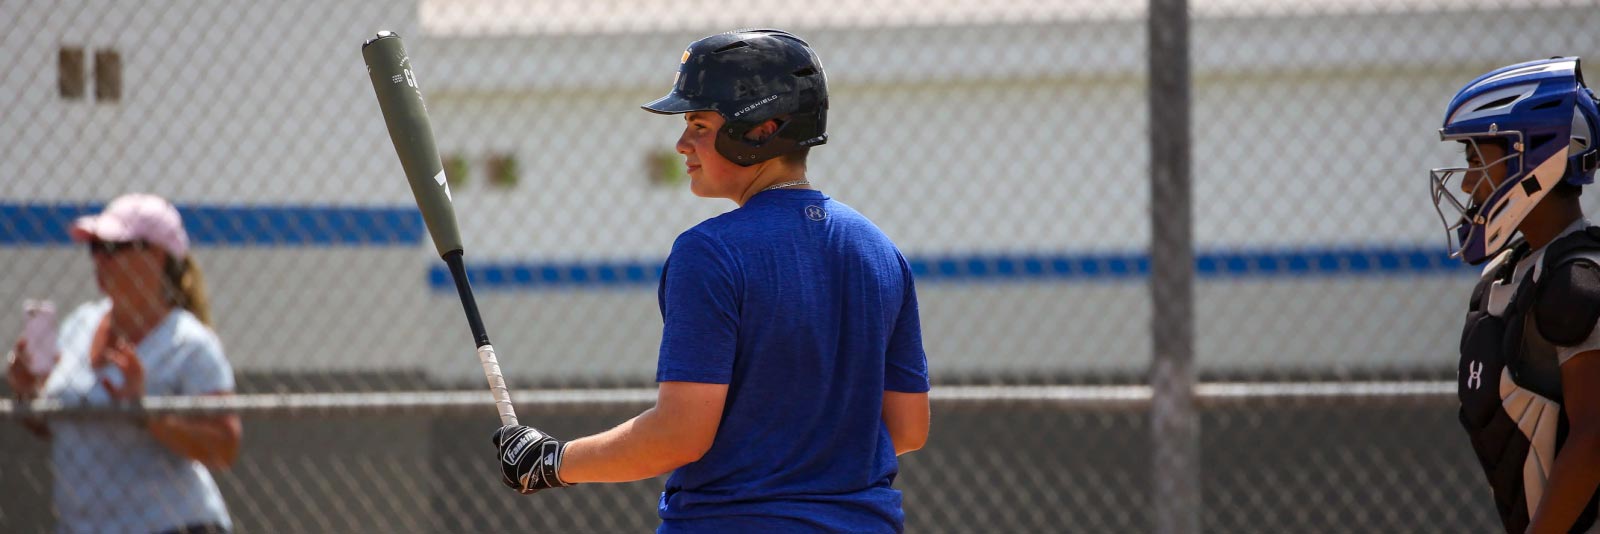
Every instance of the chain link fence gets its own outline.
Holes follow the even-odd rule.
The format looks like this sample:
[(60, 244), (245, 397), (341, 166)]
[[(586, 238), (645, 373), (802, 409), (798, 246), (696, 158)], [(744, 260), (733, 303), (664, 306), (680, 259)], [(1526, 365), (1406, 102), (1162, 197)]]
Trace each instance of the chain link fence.
[[(1435, 133), (1447, 98), (1475, 75), (1514, 61), (1600, 51), (1595, 2), (1544, 0), (1190, 0), (1187, 20), (1150, 22), (1143, 3), (1078, 1), (721, 2), (426, 0), (386, 2), (0, 1), (0, 336), (22, 332), (24, 299), (52, 299), (63, 317), (103, 294), (91, 258), (66, 229), (122, 193), (144, 191), (170, 198), (184, 217), (237, 396), (148, 406), (153, 411), (232, 410), (242, 415), (243, 440), (232, 469), (210, 469), (236, 532), (640, 532), (654, 529), (661, 481), (581, 486), (522, 498), (501, 488), (487, 441), (496, 422), (453, 287), (414, 208), (359, 54), (360, 41), (383, 29), (405, 36), (446, 165), (478, 300), (524, 420), (567, 438), (607, 429), (649, 405), (661, 325), (655, 291), (661, 264), (676, 234), (733, 206), (692, 197), (673, 146), (682, 122), (637, 109), (669, 88), (683, 46), (702, 35), (742, 27), (783, 27), (808, 39), (824, 62), (831, 90), (830, 143), (813, 151), (807, 173), (822, 191), (868, 215), (914, 263), (934, 387), (934, 431), (925, 449), (900, 458), (907, 532), (1148, 532), (1166, 528), (1153, 487), (1167, 476), (1195, 476), (1200, 532), (1491, 532), (1497, 524), (1490, 497), (1456, 419), (1452, 385), (1458, 329), (1474, 272), (1444, 257), (1444, 236), (1425, 195), (1426, 169), (1460, 159)], [(1150, 32), (1174, 32), (1187, 31), (1191, 218), (1195, 455), (1172, 472), (1151, 460), (1163, 437), (1152, 430), (1152, 253), (1152, 219), (1184, 211), (1152, 199), (1152, 111)], [(0, 404), (0, 532), (51, 531), (80, 513), (110, 515), (150, 497), (116, 479), (64, 480), (59, 473), (61, 433), (42, 441), (18, 424), (28, 412), (49, 422), (126, 420), (136, 415), (64, 403)], [(94, 506), (63, 509), (61, 487)]]

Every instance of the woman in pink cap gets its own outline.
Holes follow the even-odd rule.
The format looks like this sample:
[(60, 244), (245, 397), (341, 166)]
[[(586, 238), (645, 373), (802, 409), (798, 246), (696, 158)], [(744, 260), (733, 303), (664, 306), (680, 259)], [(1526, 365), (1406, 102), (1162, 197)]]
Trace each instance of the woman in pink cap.
[[(21, 399), (48, 398), (71, 404), (101, 405), (136, 402), (146, 395), (228, 395), (234, 390), (233, 373), (210, 322), (206, 293), (178, 212), (168, 201), (154, 195), (132, 194), (114, 199), (101, 214), (77, 219), (70, 229), (72, 239), (87, 244), (103, 298), (82, 305), (63, 321), (58, 338), (59, 360), (47, 376), (33, 375), (23, 363), (28, 346), (19, 340), (7, 377)], [(32, 425), (36, 432), (51, 441), (55, 480), (54, 501), (61, 532), (225, 533), (233, 526), (209, 469), (231, 466), (238, 453), (242, 432), (239, 416), (165, 416), (138, 419), (72, 418), (51, 420)]]

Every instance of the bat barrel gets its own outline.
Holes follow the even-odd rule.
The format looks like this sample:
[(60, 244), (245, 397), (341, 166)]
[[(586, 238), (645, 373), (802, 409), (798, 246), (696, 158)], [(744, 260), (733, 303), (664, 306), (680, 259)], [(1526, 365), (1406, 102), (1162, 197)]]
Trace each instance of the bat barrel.
[(464, 253), (448, 186), (435, 142), (425, 104), (408, 56), (398, 34), (385, 31), (364, 42), (362, 52), (386, 125), (419, 208), (438, 252), (452, 272), (473, 335), (479, 358), (503, 425), (518, 424), (508, 390), (504, 382), (494, 350), (490, 344), (468, 281), (462, 259)]
[(440, 257), (463, 248), (449, 190), (424, 101), (408, 56), (398, 33), (385, 31), (364, 42), (362, 52), (388, 130), (417, 203)]

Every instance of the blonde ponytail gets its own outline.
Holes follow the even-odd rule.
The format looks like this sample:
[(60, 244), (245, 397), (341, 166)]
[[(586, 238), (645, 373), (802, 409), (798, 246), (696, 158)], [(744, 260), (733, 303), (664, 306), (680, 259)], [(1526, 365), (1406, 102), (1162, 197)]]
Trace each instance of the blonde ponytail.
[(169, 293), (175, 305), (186, 309), (205, 325), (212, 326), (208, 295), (205, 288), (202, 271), (192, 256), (187, 256), (182, 259), (170, 261), (166, 270)]

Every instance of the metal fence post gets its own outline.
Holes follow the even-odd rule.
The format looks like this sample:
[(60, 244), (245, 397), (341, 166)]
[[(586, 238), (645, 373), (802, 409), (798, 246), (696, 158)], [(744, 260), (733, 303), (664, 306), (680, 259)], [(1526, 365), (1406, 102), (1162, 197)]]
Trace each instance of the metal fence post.
[(1149, 125), (1151, 148), (1151, 276), (1153, 360), (1149, 378), (1154, 393), (1151, 409), (1152, 439), (1152, 501), (1155, 532), (1162, 534), (1194, 534), (1200, 531), (1199, 450), (1199, 425), (1194, 396), (1196, 378), (1193, 363), (1193, 292), (1194, 256), (1191, 225), (1190, 78), (1187, 0), (1150, 0), (1148, 13)]

